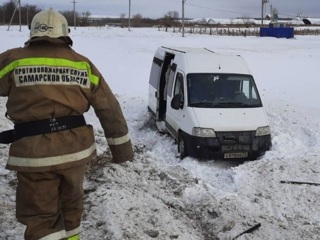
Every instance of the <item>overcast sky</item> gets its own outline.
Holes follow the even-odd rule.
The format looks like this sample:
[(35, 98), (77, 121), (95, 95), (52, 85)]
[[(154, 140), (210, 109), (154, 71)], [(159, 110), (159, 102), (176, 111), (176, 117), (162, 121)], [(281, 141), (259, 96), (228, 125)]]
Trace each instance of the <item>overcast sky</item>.
[[(251, 17), (261, 17), (261, 6), (262, 0), (186, 0), (185, 5), (185, 17), (198, 18), (205, 17), (220, 18)], [(312, 17), (320, 17), (320, 0), (270, 0), (266, 5), (265, 13), (270, 13), (270, 5), (277, 9), (280, 17), (293, 17), (302, 12), (305, 16)], [(182, 0), (131, 0), (131, 16), (140, 13), (143, 17), (156, 18), (162, 17), (169, 11), (178, 11), (180, 18), (182, 15)], [(97, 15), (120, 16), (120, 14), (124, 14), (128, 17), (129, 7), (129, 0), (76, 0), (76, 10), (79, 12), (89, 11), (93, 15)], [(55, 8), (57, 10), (73, 10), (73, 0), (53, 0), (49, 1), (37, 0), (21, 0), (21, 5), (30, 4), (37, 5), (44, 9), (51, 7)], [(1, 2), (6, 2), (5, 0), (1, 0)]]

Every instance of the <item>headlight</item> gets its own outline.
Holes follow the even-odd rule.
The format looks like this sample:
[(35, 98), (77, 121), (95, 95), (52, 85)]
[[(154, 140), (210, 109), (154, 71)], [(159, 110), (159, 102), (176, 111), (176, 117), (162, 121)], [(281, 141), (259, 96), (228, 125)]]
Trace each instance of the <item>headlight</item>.
[(196, 127), (192, 129), (192, 134), (193, 136), (202, 137), (216, 137), (215, 131), (213, 129), (205, 128), (198, 128)]
[(265, 127), (261, 127), (257, 128), (256, 132), (256, 136), (260, 136), (269, 135), (270, 133), (270, 126), (263, 126)]

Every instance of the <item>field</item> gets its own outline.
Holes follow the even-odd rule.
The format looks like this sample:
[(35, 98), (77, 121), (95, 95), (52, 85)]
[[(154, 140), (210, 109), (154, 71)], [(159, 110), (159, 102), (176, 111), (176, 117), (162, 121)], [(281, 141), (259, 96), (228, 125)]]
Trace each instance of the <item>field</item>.
[[(75, 50), (89, 58), (98, 67), (121, 104), (125, 116), (127, 120), (135, 152), (134, 160), (121, 165), (112, 164), (108, 147), (98, 120), (91, 108), (85, 118), (95, 129), (98, 157), (89, 164), (86, 177), (83, 220), (81, 238), (87, 240), (105, 239), (110, 240), (148, 240), (152, 239), (165, 240), (171, 239), (192, 240), (226, 239), (249, 240), (302, 240), (319, 239), (320, 227), (319, 183), (320, 175), (320, 126), (319, 73), (320, 49), (319, 36), (296, 36), (292, 39), (262, 38), (254, 36), (221, 36), (205, 34), (190, 34), (186, 32), (186, 36), (182, 38), (180, 32), (159, 31), (158, 28), (132, 28), (130, 32), (127, 28), (104, 27), (79, 27), (71, 32)], [(188, 157), (181, 162), (177, 157), (177, 147), (170, 136), (158, 133), (147, 111), (148, 99), (148, 81), (152, 59), (155, 51), (160, 46), (178, 46), (205, 47), (216, 52), (242, 55), (251, 70), (257, 84), (270, 123), (273, 146), (261, 159), (244, 163), (228, 161), (212, 160), (204, 162)], [(15, 173), (7, 171), (5, 167), (9, 145), (0, 145), (0, 239), (9, 240), (23, 240), (23, 226), (15, 221)], [(24, 26), (20, 32), (15, 25), (8, 32), (6, 26), (0, 27), (1, 40), (0, 53), (10, 48), (23, 46), (28, 37), (28, 29)], [(6, 97), (0, 100), (0, 130), (10, 129), (13, 125), (5, 116)], [(248, 229), (253, 230), (249, 233), (241, 234)]]

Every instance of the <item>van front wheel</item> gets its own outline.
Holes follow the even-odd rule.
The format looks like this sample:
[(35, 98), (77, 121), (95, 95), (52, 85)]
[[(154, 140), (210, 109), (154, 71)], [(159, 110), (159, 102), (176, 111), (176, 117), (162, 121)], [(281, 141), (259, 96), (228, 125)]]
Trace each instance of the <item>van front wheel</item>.
[(183, 134), (180, 134), (178, 140), (178, 150), (180, 157), (180, 159), (183, 159), (188, 156), (186, 146), (185, 140), (183, 136), (181, 135)]

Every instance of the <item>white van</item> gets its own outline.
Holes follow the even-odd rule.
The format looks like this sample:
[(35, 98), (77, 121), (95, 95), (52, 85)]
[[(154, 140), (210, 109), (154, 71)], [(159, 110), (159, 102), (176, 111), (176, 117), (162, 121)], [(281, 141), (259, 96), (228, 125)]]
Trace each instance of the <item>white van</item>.
[(271, 146), (271, 138), (269, 125), (254, 79), (242, 57), (233, 55), (220, 54), (204, 48), (159, 47), (156, 51), (152, 64), (149, 82), (148, 110), (157, 122), (165, 126), (165, 130), (176, 140), (181, 159), (187, 156), (203, 159), (255, 159), (266, 152)]

